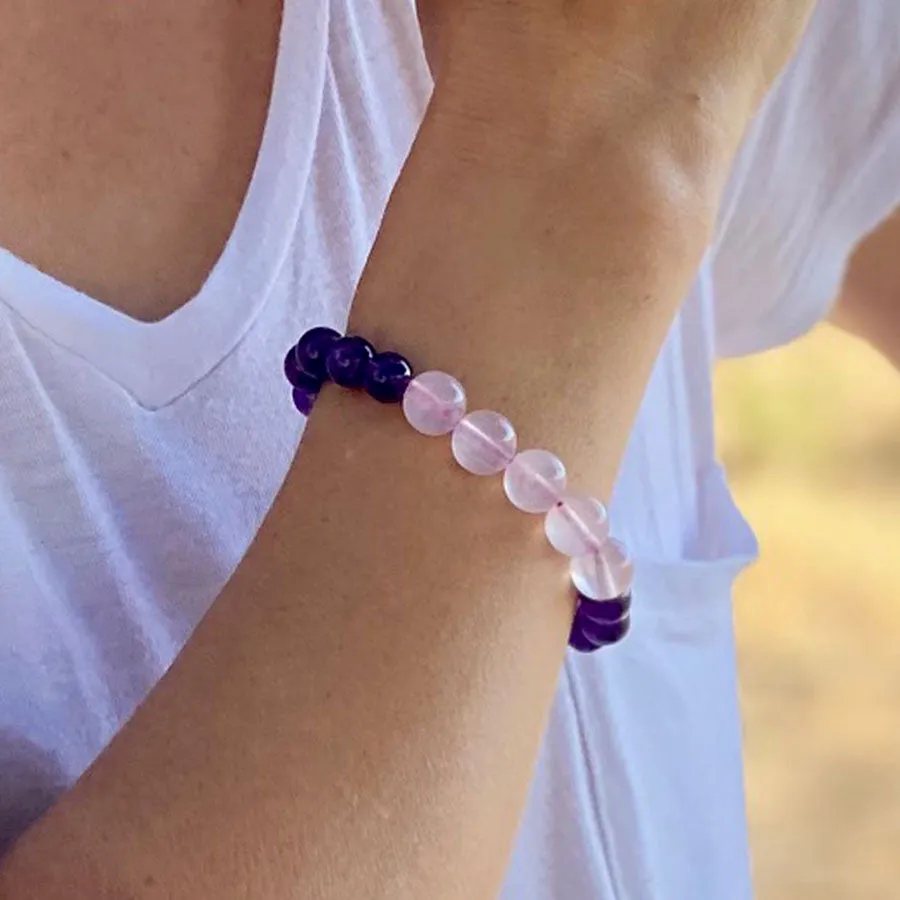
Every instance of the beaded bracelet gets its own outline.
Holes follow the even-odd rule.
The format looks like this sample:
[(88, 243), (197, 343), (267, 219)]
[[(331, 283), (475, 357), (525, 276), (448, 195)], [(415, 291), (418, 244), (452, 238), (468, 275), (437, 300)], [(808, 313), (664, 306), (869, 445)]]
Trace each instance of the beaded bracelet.
[(570, 558), (570, 576), (576, 592), (576, 607), (568, 646), (585, 653), (619, 642), (629, 631), (633, 565), (624, 544), (610, 538), (606, 509), (598, 499), (567, 490), (566, 468), (559, 458), (546, 450), (530, 449), (517, 453), (517, 434), (508, 419), (493, 410), (479, 410), (466, 414), (467, 398), (461, 382), (441, 371), (427, 371), (415, 377), (409, 361), (396, 352), (379, 352), (366, 340), (357, 336), (343, 336), (329, 327), (316, 327), (308, 330), (288, 352), (284, 362), (285, 374), (293, 389), (293, 402), (301, 414), (309, 416), (322, 385), (329, 381), (346, 388), (362, 389), (381, 403), (401, 403), (406, 419), (415, 430), (427, 436), (451, 435), (452, 454), (461, 467), (475, 475), (488, 476), (503, 473), (503, 486), (510, 503), (526, 513), (545, 515), (544, 526), (547, 539), (556, 550)]

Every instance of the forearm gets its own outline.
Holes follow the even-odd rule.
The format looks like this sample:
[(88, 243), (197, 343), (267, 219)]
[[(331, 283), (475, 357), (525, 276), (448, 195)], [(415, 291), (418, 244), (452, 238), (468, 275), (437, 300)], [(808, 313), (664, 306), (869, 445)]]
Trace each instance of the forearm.
[(843, 330), (866, 342), (900, 372), (900, 289), (891, 297), (879, 297), (874, 303), (867, 298), (861, 301), (854, 293), (855, 287), (846, 285), (830, 317), (831, 322)]
[[(0, 896), (49, 898), (428, 897), (443, 900), (491, 896), (503, 870), (552, 694), (572, 614), (564, 563), (541, 540), (539, 523), (503, 503), (497, 481), (464, 476), (450, 464), (446, 444), (412, 434), (397, 413), (355, 396), (325, 390), (280, 497), (245, 560), (168, 675), (84, 779), (14, 851), (0, 880)], [(580, 485), (603, 496), (608, 492), (650, 367), (704, 247), (719, 175), (684, 166), (678, 139), (646, 121), (605, 131), (600, 117), (564, 147), (517, 139), (532, 123), (513, 133), (462, 114), (456, 95), (444, 110), (439, 94), (398, 186), (354, 304), (351, 328), (408, 353), (419, 365), (453, 371), (466, 383), (473, 407), (501, 408), (517, 425), (522, 446), (545, 446), (563, 456)]]
[(832, 312), (831, 319), (836, 325), (868, 342), (900, 371), (900, 210), (898, 210), (862, 241), (851, 258), (839, 298)]

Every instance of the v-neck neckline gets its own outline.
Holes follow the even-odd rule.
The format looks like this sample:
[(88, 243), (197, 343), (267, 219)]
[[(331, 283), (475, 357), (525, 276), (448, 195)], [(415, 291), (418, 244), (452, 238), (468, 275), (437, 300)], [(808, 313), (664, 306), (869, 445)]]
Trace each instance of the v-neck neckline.
[(181, 307), (157, 322), (144, 322), (115, 309), (49, 275), (0, 247), (0, 299), (49, 339), (88, 362), (126, 390), (139, 405), (151, 410), (165, 407), (187, 391), (225, 358), (243, 337), (267, 299), (290, 248), (312, 163), (323, 95), (328, 45), (328, 0), (310, 4), (297, 0), (285, 0), (268, 112), (254, 169), (239, 213), (223, 250), (199, 291)]

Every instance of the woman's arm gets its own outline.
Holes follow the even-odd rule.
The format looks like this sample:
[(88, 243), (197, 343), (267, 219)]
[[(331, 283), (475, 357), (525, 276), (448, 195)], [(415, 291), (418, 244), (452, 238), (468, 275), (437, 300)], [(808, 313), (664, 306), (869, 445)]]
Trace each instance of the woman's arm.
[(860, 243), (850, 262), (840, 297), (832, 313), (832, 321), (842, 328), (869, 342), (900, 370), (900, 211), (898, 211)]
[[(572, 613), (565, 562), (545, 547), (539, 522), (509, 508), (497, 482), (463, 475), (448, 460), (447, 444), (412, 434), (397, 411), (336, 390), (324, 391), (294, 467), (248, 556), (166, 677), (85, 777), (15, 848), (0, 873), (0, 897), (11, 900), (109, 900), (123, 898), (372, 898), (464, 900), (494, 896), (504, 869), (554, 688)], [(474, 405), (502, 409), (518, 425), (522, 446), (547, 446), (563, 456), (580, 485), (607, 494), (652, 362), (704, 249), (728, 160), (762, 81), (745, 61), (745, 80), (722, 76), (735, 98), (731, 117), (659, 101), (655, 81), (606, 65), (600, 98), (579, 29), (568, 29), (579, 8), (616, 10), (627, 19), (633, 3), (545, 4), (549, 27), (536, 50), (532, 42), (535, 4), (459, 4), (494, 11), (482, 28), (456, 24), (432, 106), (391, 202), (354, 305), (351, 327), (427, 366), (459, 373)], [(731, 4), (735, 12), (767, 5), (780, 40), (796, 25), (787, 14), (801, 4)]]

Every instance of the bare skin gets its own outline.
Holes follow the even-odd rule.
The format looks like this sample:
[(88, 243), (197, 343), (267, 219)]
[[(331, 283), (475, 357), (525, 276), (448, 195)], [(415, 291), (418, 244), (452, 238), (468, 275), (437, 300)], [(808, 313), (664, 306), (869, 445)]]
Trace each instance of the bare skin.
[(252, 4), (223, 0), (122, 4), (91, 0), (63, 4), (2, 0), (0, 42), (0, 188), (0, 244), (61, 280), (134, 317), (149, 321), (161, 319), (195, 294), (224, 246), (247, 188), (262, 133), (274, 65), (281, 0), (255, 0)]
[(859, 244), (849, 266), (841, 295), (832, 315), (832, 321), (849, 332), (867, 341), (900, 370), (900, 210)]
[[(520, 813), (565, 644), (571, 609), (559, 560), (541, 544), (535, 525), (498, 502), (497, 485), (457, 476), (438, 445), (424, 447), (392, 413), (350, 395), (323, 394), (287, 483), (245, 560), (168, 675), (79, 784), (17, 845), (0, 870), (0, 897), (39, 900), (137, 898), (487, 898), (495, 895)], [(434, 101), (392, 201), (354, 304), (352, 326), (464, 377), (474, 398), (511, 414), (526, 442), (552, 440), (578, 477), (601, 494), (608, 492), (654, 357), (706, 245), (728, 164), (755, 105), (798, 37), (811, 3), (800, 0), (662, 0), (641, 6), (624, 0), (432, 3), (421, 2), (439, 75)], [(52, 34), (0, 49), (1, 75), (0, 133), (21, 134), (31, 110), (51, 108), (60, 121), (36, 140), (45, 151), (0, 154), (0, 185), (16, 199), (0, 217), (0, 241), (132, 315), (157, 319), (194, 292), (233, 219), (258, 136), (271, 65), (274, 12), (244, 13), (252, 63), (224, 25), (209, 55), (226, 54), (247, 76), (191, 87), (203, 95), (171, 102), (165, 87), (175, 48), (181, 73), (215, 80), (194, 57), (201, 36), (183, 6), (167, 0), (148, 45), (136, 20), (113, 52), (119, 64), (139, 53), (150, 62), (121, 88), (79, 72)], [(111, 249), (109, 215), (121, 225), (141, 199), (148, 202), (133, 235), (154, 263)], [(148, 134), (126, 127), (135, 93), (161, 107)], [(85, 42), (107, 4), (91, 0), (90, 15), (68, 21), (68, 40)], [(37, 58), (53, 70), (56, 48), (72, 68), (32, 78)], [(16, 0), (1, 0), (0, 14), (28, 25)], [(48, 18), (58, 5), (34, 0), (27, 19)], [(220, 124), (246, 102), (250, 123)], [(225, 198), (207, 207), (214, 174)], [(211, 125), (194, 104), (211, 104)]]

